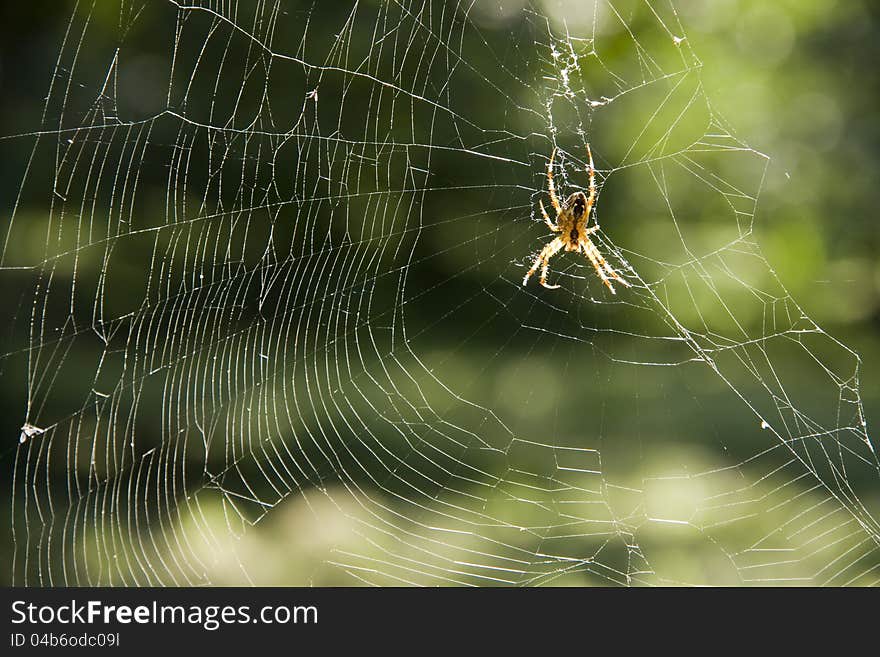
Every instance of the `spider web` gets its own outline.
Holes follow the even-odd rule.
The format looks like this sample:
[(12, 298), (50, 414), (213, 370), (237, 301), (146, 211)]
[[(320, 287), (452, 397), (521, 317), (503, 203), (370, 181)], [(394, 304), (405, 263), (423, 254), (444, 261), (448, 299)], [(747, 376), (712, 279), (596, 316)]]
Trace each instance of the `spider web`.
[[(745, 143), (710, 104), (685, 22), (673, 3), (632, 1), (533, 4), (412, 1), (338, 3), (130, 2), (76, 5), (66, 25), (38, 127), (0, 142), (21, 162), (22, 183), (3, 237), (2, 276), (16, 295), (3, 377), (27, 388), (10, 474), (14, 583), (31, 585), (339, 584), (873, 584), (880, 578), (880, 531), (876, 506), (880, 470), (860, 400), (858, 356), (812, 321), (779, 281), (752, 232), (768, 158)], [(555, 146), (559, 194), (586, 188), (585, 143), (590, 142), (597, 166), (596, 246), (634, 287), (609, 295), (584, 257), (562, 253), (551, 261), (552, 292), (521, 278), (549, 237), (537, 206), (546, 196), (546, 161)]]

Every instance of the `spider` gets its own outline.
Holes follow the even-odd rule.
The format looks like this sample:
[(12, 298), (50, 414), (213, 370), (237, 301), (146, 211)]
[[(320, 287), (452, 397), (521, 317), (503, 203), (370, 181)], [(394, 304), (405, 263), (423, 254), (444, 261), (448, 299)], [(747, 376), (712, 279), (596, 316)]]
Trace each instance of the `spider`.
[(562, 204), (557, 197), (553, 177), (553, 165), (556, 152), (554, 148), (547, 166), (548, 189), (551, 202), (556, 212), (556, 224), (551, 220), (542, 202), (539, 201), (544, 221), (551, 230), (559, 235), (545, 245), (534, 261), (523, 280), (523, 286), (527, 284), (530, 277), (541, 267), (540, 284), (549, 289), (558, 289), (560, 285), (549, 285), (546, 280), (549, 266), (549, 260), (563, 248), (567, 251), (580, 251), (590, 260), (602, 282), (606, 285), (612, 294), (616, 294), (609, 277), (627, 287), (631, 287), (630, 283), (620, 276), (607, 262), (589, 236), (599, 230), (598, 222), (589, 228), (587, 226), (596, 198), (595, 171), (590, 146), (586, 145), (589, 164), (589, 197), (580, 191), (572, 193)]

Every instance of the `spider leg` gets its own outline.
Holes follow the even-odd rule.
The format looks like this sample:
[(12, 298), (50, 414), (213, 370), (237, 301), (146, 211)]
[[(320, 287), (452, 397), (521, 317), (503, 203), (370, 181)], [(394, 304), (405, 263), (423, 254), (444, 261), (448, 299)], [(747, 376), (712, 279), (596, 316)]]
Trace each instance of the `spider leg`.
[(541, 273), (539, 281), (542, 286), (548, 289), (557, 289), (561, 287), (560, 285), (551, 285), (546, 282), (549, 266), (549, 259), (559, 251), (563, 246), (563, 242), (559, 240), (558, 244), (548, 252), (544, 259), (544, 262), (541, 269)]
[(587, 143), (586, 148), (588, 156), (589, 168), (589, 195), (587, 201), (587, 207), (586, 214), (588, 218), (596, 198), (595, 171), (591, 149), (589, 143)]
[(632, 287), (632, 284), (624, 278), (610, 266), (604, 258), (600, 255), (601, 261), (604, 267), (610, 276), (620, 283), (626, 287)]
[(553, 232), (559, 232), (560, 228), (555, 224), (551, 221), (543, 205), (542, 201), (539, 200), (539, 202), (544, 221)]
[(612, 294), (616, 294), (615, 290), (610, 282), (603, 266), (604, 259), (590, 239), (585, 239), (580, 245), (582, 251), (588, 258), (591, 262), (600, 278)]
[(557, 218), (562, 212), (562, 208), (559, 200), (556, 194), (556, 192), (553, 175), (553, 166), (556, 150), (555, 146), (554, 148), (547, 166), (548, 185), (548, 189), (552, 205), (557, 214)]
[(549, 259), (553, 257), (556, 253), (563, 248), (564, 242), (559, 238), (555, 238), (544, 246), (544, 247), (535, 259), (530, 269), (524, 277), (522, 284), (525, 286), (532, 275), (541, 267), (540, 284), (549, 289), (556, 289), (560, 287), (559, 285), (549, 285), (546, 281), (549, 265)]
[(599, 261), (610, 277), (611, 277), (626, 287), (632, 287), (631, 283), (625, 279), (617, 272), (611, 266), (594, 245), (595, 253)]
[(616, 294), (609, 280), (609, 276), (626, 287), (631, 287), (631, 283), (619, 275), (610, 265), (592, 241), (587, 239), (580, 244), (583, 251), (591, 261), (603, 282), (609, 289), (612, 293)]

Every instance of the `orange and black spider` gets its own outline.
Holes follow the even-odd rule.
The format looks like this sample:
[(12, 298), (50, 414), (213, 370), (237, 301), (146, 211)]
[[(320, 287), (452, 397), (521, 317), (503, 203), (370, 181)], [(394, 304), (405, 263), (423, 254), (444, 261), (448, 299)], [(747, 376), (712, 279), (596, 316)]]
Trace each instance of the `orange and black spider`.
[(548, 189), (551, 202), (556, 212), (556, 222), (551, 221), (541, 201), (541, 211), (545, 222), (551, 230), (559, 235), (547, 244), (538, 255), (523, 280), (524, 286), (540, 265), (541, 269), (540, 284), (549, 289), (558, 289), (560, 285), (549, 285), (546, 280), (549, 266), (549, 260), (563, 248), (567, 251), (580, 251), (589, 258), (600, 278), (612, 293), (616, 293), (608, 277), (627, 287), (631, 287), (630, 283), (623, 278), (610, 266), (589, 237), (600, 228), (598, 224), (587, 227), (596, 198), (595, 171), (590, 146), (586, 144), (589, 164), (589, 197), (580, 191), (572, 193), (562, 204), (557, 197), (553, 177), (553, 165), (556, 152), (554, 148), (547, 166)]

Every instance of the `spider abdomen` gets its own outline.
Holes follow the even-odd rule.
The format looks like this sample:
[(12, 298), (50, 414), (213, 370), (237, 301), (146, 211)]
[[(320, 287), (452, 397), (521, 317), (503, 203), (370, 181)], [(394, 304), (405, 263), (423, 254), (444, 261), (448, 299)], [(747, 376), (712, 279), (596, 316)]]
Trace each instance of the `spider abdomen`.
[(580, 219), (585, 213), (588, 203), (587, 199), (582, 192), (576, 192), (570, 196), (567, 202), (567, 206), (571, 207), (571, 211), (575, 219)]

